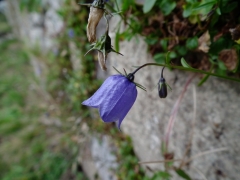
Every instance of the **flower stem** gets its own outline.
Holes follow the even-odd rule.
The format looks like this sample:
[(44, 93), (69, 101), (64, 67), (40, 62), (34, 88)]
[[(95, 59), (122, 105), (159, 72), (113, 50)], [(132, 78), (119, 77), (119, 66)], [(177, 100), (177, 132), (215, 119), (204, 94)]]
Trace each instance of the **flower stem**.
[(165, 69), (165, 65), (162, 69), (161, 76), (162, 79), (163, 77), (163, 70)]
[(177, 69), (187, 71), (198, 73), (205, 74), (211, 76), (213, 76), (221, 78), (230, 80), (240, 82), (240, 79), (226, 76), (221, 75), (209, 72), (208, 72), (201, 70), (191, 68), (190, 70), (190, 68), (186, 68), (181, 66), (175, 66), (167, 64), (155, 63), (147, 63), (139, 67), (134, 71), (132, 73), (133, 75), (137, 72), (144, 67), (149, 66), (163, 66), (165, 67)]

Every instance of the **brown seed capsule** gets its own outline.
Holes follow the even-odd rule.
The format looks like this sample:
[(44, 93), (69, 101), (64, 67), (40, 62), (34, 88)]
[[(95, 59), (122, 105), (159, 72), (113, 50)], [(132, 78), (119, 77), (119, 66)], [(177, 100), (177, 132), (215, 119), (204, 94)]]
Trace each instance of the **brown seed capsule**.
[(230, 29), (229, 30), (232, 36), (232, 39), (235, 41), (239, 41), (240, 37), (240, 25), (237, 26), (237, 27)]
[(91, 43), (96, 41), (96, 28), (98, 24), (104, 13), (104, 9), (96, 8), (92, 6), (91, 5), (90, 10), (88, 21), (87, 30), (87, 36), (90, 43), (91, 41)]
[(100, 51), (98, 51), (98, 58), (99, 64), (102, 70), (106, 71), (107, 69), (105, 64), (106, 64), (107, 53), (105, 57), (104, 54)]
[(222, 50), (219, 54), (219, 58), (218, 56), (219, 60), (221, 60), (223, 62), (228, 70), (232, 71), (236, 69), (238, 64), (239, 58), (238, 60), (238, 55), (236, 49), (226, 49)]

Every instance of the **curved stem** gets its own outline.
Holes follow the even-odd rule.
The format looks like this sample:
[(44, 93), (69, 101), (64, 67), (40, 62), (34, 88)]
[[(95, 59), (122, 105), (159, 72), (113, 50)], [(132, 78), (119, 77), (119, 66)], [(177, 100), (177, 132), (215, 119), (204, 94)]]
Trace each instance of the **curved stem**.
[(106, 18), (106, 13), (104, 13), (104, 17), (106, 21), (107, 26), (106, 29), (106, 34), (108, 34), (109, 30), (109, 21), (107, 17)]
[(147, 63), (139, 67), (132, 73), (133, 75), (137, 72), (144, 67), (149, 66), (163, 66), (165, 67), (177, 69), (187, 71), (198, 73), (204, 74), (217, 77), (230, 80), (240, 82), (240, 79), (226, 76), (221, 75), (213, 73), (200, 70), (191, 68), (190, 70), (190, 68), (186, 68), (181, 66), (175, 66), (166, 64), (156, 63)]
[(165, 69), (165, 65), (162, 69), (161, 76), (162, 79), (163, 77), (163, 70)]

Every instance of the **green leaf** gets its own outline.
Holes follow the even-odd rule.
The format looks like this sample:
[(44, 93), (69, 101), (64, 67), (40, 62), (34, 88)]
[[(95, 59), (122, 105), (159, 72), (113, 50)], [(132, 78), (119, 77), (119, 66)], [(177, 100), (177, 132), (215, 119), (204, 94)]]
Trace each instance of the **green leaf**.
[(122, 5), (122, 10), (123, 12), (127, 11), (130, 7), (130, 6), (134, 6), (135, 5), (135, 1), (133, 0), (123, 0)]
[(220, 8), (217, 8), (216, 11), (218, 15), (221, 15), (221, 11)]
[(165, 64), (170, 65), (171, 60), (169, 56), (170, 55), (170, 51), (168, 51), (166, 55), (166, 57)]
[(164, 53), (157, 53), (159, 54), (154, 55), (153, 59), (154, 57), (154, 60), (158, 63), (165, 63), (166, 54)]
[(161, 1), (160, 6), (159, 6), (164, 15), (166, 16), (170, 14), (176, 6), (176, 2), (172, 1)]
[(191, 50), (196, 49), (198, 46), (198, 39), (196, 36), (192, 38), (188, 38), (186, 42), (186, 47)]
[(148, 36), (145, 38), (145, 42), (150, 45), (153, 45), (157, 43), (158, 41), (159, 40), (155, 37)]
[(187, 175), (185, 171), (184, 173), (184, 171), (180, 169), (177, 169), (175, 170), (178, 175), (183, 178), (187, 180), (191, 180), (190, 176), (188, 174)]
[(172, 51), (171, 51), (169, 55), (170, 59), (178, 58), (177, 57), (177, 56), (176, 52)]
[(209, 53), (212, 54), (217, 54), (223, 49), (230, 49), (232, 46), (234, 42), (229, 40), (229, 37), (225, 36), (224, 38), (224, 36), (220, 38), (216, 41), (211, 44)]
[(168, 172), (160, 171), (158, 172), (156, 172), (151, 179), (152, 180), (158, 180), (162, 179), (167, 180), (171, 178), (171, 176)]
[(143, 11), (144, 13), (148, 13), (153, 7), (155, 4), (157, 0), (146, 0), (144, 3), (143, 7)]
[(160, 39), (160, 44), (164, 51), (167, 51), (168, 40), (166, 39), (162, 39), (161, 41)]
[(227, 69), (224, 63), (225, 62), (219, 61), (218, 60), (218, 65), (220, 69), (226, 71)]
[(188, 17), (193, 13), (192, 6), (191, 4), (185, 4), (187, 5), (183, 5), (183, 17), (186, 18)]
[(221, 12), (228, 13), (232, 11), (238, 6), (238, 2), (233, 2), (229, 4), (221, 10), (223, 11)]
[(180, 56), (185, 56), (187, 54), (187, 50), (185, 46), (182, 46), (178, 45), (174, 47), (176, 48), (175, 49)]
[(213, 1), (211, 1), (198, 6), (194, 8), (193, 9), (193, 10), (197, 10), (205, 8), (208, 8), (212, 6), (217, 3), (215, 0)]
[(184, 58), (181, 58), (181, 62), (182, 66), (186, 68), (190, 68), (193, 69), (185, 60)]

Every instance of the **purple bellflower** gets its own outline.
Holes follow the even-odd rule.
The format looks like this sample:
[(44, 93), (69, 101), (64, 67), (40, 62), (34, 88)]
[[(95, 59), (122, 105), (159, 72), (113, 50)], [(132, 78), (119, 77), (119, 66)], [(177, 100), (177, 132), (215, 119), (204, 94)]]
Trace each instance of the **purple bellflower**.
[(133, 105), (136, 99), (137, 95), (137, 93), (136, 84), (133, 82), (134, 76), (130, 74), (130, 76), (118, 75), (113, 75), (107, 78), (99, 89), (88, 99), (81, 103), (84, 105), (95, 108), (98, 108), (101, 117), (104, 122), (118, 122), (118, 129), (120, 129), (120, 126), (123, 120)]

